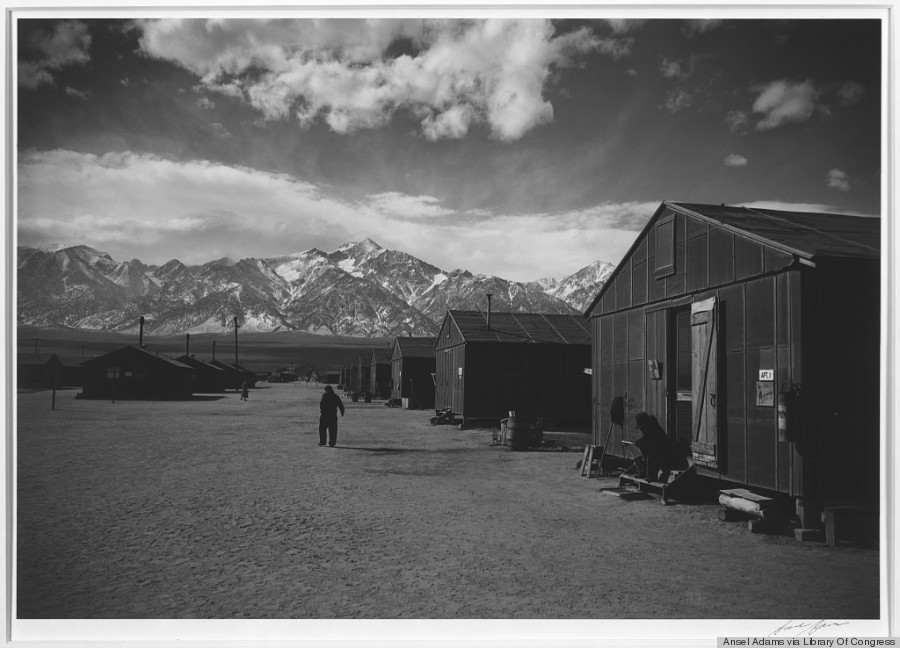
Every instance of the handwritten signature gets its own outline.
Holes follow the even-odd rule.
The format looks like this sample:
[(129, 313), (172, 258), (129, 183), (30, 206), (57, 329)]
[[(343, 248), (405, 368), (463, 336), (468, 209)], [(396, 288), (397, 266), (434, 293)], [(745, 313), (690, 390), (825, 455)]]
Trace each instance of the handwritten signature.
[(798, 621), (790, 620), (785, 623), (768, 635), (768, 637), (783, 636), (812, 636), (825, 628), (841, 626), (850, 624), (847, 622), (826, 622), (825, 620), (811, 621)]

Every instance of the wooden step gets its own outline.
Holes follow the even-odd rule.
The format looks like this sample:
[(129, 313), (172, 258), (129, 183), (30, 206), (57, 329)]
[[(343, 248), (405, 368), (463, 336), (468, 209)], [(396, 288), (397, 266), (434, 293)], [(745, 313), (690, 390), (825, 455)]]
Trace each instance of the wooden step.
[(720, 490), (718, 501), (722, 506), (740, 513), (759, 518), (764, 518), (769, 517), (775, 512), (777, 503), (775, 499), (758, 494), (743, 488)]

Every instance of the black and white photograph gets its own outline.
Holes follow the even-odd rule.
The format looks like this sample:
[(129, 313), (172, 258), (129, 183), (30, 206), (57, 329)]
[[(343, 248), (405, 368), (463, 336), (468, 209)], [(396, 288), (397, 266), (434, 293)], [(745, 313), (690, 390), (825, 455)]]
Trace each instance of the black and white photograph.
[(761, 637), (764, 645), (851, 645), (848, 639), (896, 636), (892, 325), (893, 27), (889, 6), (615, 6), (172, 7), (7, 6), (6, 362), (7, 642), (148, 641), (175, 644), (297, 645), (610, 646), (716, 646), (718, 637)]

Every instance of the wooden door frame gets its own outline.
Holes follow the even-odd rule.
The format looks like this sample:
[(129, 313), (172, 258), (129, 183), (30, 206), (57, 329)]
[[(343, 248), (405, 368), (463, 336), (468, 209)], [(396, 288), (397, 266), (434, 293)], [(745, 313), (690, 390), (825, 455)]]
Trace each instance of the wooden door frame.
[[(666, 382), (665, 397), (666, 395), (667, 435), (671, 441), (677, 442), (679, 436), (677, 411), (679, 399), (678, 394), (678, 337), (677, 316), (681, 313), (691, 314), (691, 302), (674, 305), (666, 309), (665, 323), (666, 327), (666, 353), (668, 366), (665, 370)], [(688, 319), (688, 330), (690, 333), (690, 319)], [(691, 396), (690, 400), (693, 410), (693, 402)]]

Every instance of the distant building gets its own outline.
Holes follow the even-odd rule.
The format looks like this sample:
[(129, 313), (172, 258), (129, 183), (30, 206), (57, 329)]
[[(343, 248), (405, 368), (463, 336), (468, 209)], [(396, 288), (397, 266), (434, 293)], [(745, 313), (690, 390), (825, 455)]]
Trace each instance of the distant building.
[(225, 390), (240, 390), (245, 381), (248, 383), (248, 387), (252, 388), (256, 386), (257, 378), (256, 374), (241, 367), (236, 365), (213, 359), (210, 364), (225, 371)]
[(194, 371), (194, 380), (192, 389), (194, 393), (221, 393), (225, 392), (226, 374), (225, 370), (212, 364), (199, 359), (193, 356), (182, 355), (175, 360), (191, 367)]
[(18, 388), (37, 389), (49, 389), (63, 386), (63, 366), (58, 356), (54, 354), (20, 354), (17, 360), (17, 380)]
[(324, 384), (336, 385), (341, 383), (342, 369), (339, 367), (331, 367), (325, 369), (317, 370), (316, 375), (317, 381)]
[(352, 358), (344, 368), (344, 374), (342, 382), (347, 395), (359, 394), (359, 368), (355, 365)]
[(433, 409), (435, 401), (435, 337), (397, 337), (394, 342), (391, 358), (392, 378), (391, 400), (406, 408), (413, 409)]
[(187, 399), (192, 397), (194, 370), (185, 364), (143, 348), (132, 346), (127, 346), (103, 355), (84, 361), (84, 383), (81, 397), (91, 399)]
[(461, 418), (463, 423), (470, 421), (498, 421), (514, 410), (518, 417), (551, 419), (557, 422), (590, 424), (591, 416), (591, 377), (584, 372), (590, 365), (591, 342), (587, 321), (576, 315), (521, 313), (492, 313), (489, 317), (478, 311), (450, 310), (445, 317), (435, 347), (436, 369), (435, 410), (450, 409), (454, 417)]
[(371, 395), (370, 389), (371, 375), (371, 356), (367, 354), (359, 356), (357, 367), (357, 372), (358, 372), (356, 385), (357, 391), (360, 395)]
[[(817, 527), (822, 508), (830, 503), (860, 503), (877, 508), (879, 487), (880, 301), (880, 219), (841, 215), (666, 202), (661, 204), (587, 310), (593, 336), (594, 442), (601, 444), (612, 430), (608, 452), (623, 459), (629, 454), (621, 442), (637, 438), (634, 416), (642, 410), (656, 416), (672, 441), (688, 447), (699, 475), (792, 499), (803, 527)], [(611, 426), (609, 407), (616, 396), (625, 399), (625, 426)]]
[(84, 368), (80, 359), (76, 359), (69, 357), (61, 357), (61, 387), (79, 387), (83, 386), (84, 376)]
[(370, 374), (369, 391), (375, 398), (382, 399), (389, 399), (391, 390), (391, 349), (388, 347), (374, 349), (370, 361)]

